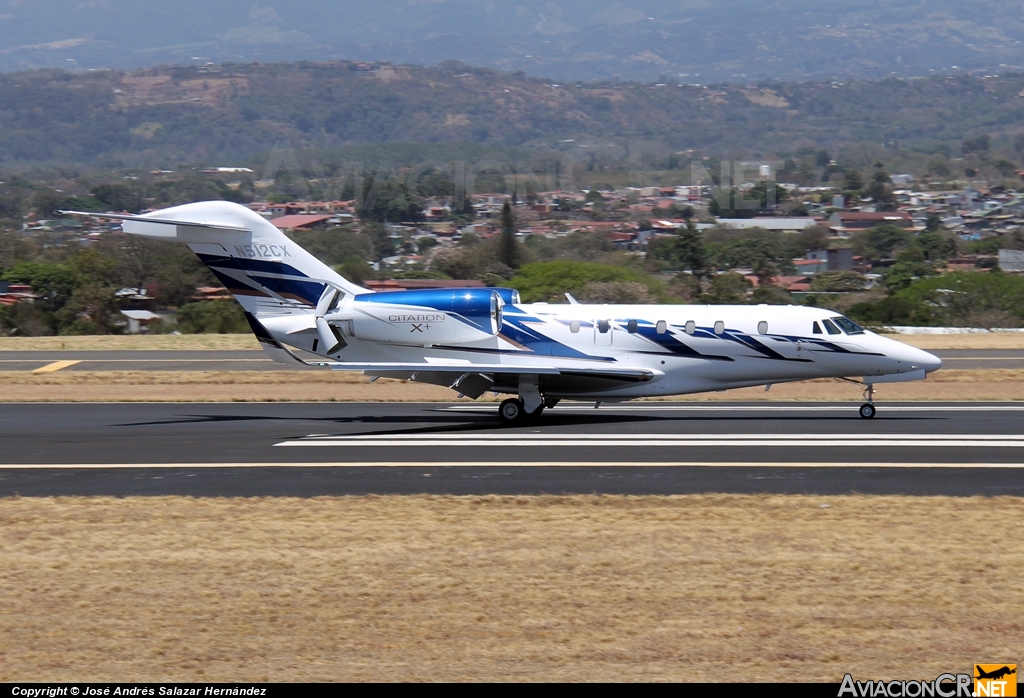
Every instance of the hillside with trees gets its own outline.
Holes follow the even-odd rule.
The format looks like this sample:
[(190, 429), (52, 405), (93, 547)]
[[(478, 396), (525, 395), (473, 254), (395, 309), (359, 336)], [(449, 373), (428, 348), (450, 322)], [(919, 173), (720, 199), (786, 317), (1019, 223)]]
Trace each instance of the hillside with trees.
[[(924, 79), (705, 86), (615, 82), (564, 84), (450, 62), (434, 67), (337, 62), (322, 64), (233, 65), (76, 73), (45, 70), (0, 75), (0, 164), (56, 163), (109, 167), (172, 167), (183, 164), (237, 164), (284, 144), (295, 149), (350, 149), (369, 144), (474, 144), (481, 148), (567, 149), (591, 142), (631, 143), (636, 163), (688, 168), (686, 150), (719, 157), (785, 158), (804, 152), (848, 150), (865, 158), (917, 154), (920, 166), (939, 174), (957, 169), (953, 159), (966, 155), (982, 159), (998, 152), (1008, 175), (1019, 165), (1024, 140), (1016, 138), (1024, 117), (1024, 74), (1003, 74), (998, 77), (938, 76)], [(606, 155), (597, 149), (588, 154), (591, 166)]]

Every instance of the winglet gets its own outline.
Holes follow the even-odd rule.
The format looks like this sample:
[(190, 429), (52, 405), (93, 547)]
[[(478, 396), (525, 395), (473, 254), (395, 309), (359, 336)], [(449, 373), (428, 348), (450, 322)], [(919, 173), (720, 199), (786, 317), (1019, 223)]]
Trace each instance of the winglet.
[(567, 292), (564, 294), (570, 304), (575, 305), (579, 304), (579, 302), (571, 293)]

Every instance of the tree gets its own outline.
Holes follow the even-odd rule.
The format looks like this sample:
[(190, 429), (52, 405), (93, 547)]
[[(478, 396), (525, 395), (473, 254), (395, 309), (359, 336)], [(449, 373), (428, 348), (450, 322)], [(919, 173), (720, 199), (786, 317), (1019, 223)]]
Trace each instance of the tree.
[(752, 267), (753, 274), (758, 278), (759, 286), (768, 286), (774, 284), (774, 280), (778, 273), (778, 269), (774, 263), (769, 259), (762, 257), (757, 260)]
[(991, 143), (991, 137), (987, 134), (983, 134), (971, 139), (963, 141), (962, 150), (965, 154), (988, 151)]
[(373, 269), (363, 258), (354, 256), (348, 258), (342, 263), (335, 266), (335, 270), (345, 278), (357, 284), (363, 284), (365, 280), (375, 278), (376, 275)]
[(711, 200), (708, 205), (708, 213), (714, 217), (729, 218), (752, 218), (758, 213), (758, 205), (747, 200), (742, 193), (733, 188), (723, 188)]
[(644, 284), (633, 281), (619, 281), (603, 282), (593, 281), (584, 285), (579, 294), (579, 300), (584, 303), (607, 304), (649, 304), (655, 301)]
[(364, 182), (365, 199), (357, 207), (357, 214), (366, 221), (386, 222), (417, 221), (422, 218), (423, 202), (414, 192), (410, 191), (405, 182), (396, 182), (391, 179), (375, 179), (368, 176)]
[(808, 252), (818, 250), (825, 248), (832, 233), (831, 229), (816, 224), (805, 228), (798, 234), (798, 241), (797, 245), (798, 255), (802, 257)]
[(523, 265), (509, 282), (510, 286), (519, 290), (525, 302), (550, 301), (564, 301), (564, 293), (580, 294), (587, 284), (595, 282), (638, 282), (652, 289), (652, 280), (640, 271), (612, 265), (589, 262), (559, 261), (551, 261)]
[(451, 206), (451, 215), (465, 218), (472, 220), (475, 216), (476, 211), (470, 198), (464, 191), (454, 197)]
[(900, 261), (888, 268), (883, 275), (883, 281), (888, 292), (894, 294), (903, 289), (907, 288), (920, 279), (935, 275), (936, 273), (932, 267), (922, 261)]
[(889, 184), (891, 184), (891, 177), (885, 172), (880, 170), (873, 174), (871, 183), (864, 190), (864, 195), (872, 199), (878, 211), (894, 211), (897, 207), (897, 200)]
[(127, 186), (119, 184), (102, 184), (92, 187), (90, 192), (93, 197), (113, 211), (126, 211), (130, 213), (136, 213), (144, 207), (143, 198)]
[(884, 224), (856, 234), (854, 240), (855, 249), (860, 248), (860, 252), (866, 254), (874, 260), (891, 258), (895, 251), (909, 244), (912, 239), (912, 234), (904, 228), (889, 224)]
[(759, 211), (766, 212), (774, 208), (781, 203), (787, 201), (790, 197), (788, 190), (783, 187), (779, 187), (774, 181), (762, 180), (756, 183), (747, 193), (744, 198), (755, 202)]
[(933, 262), (939, 259), (947, 259), (957, 254), (960, 249), (954, 236), (948, 232), (944, 235), (937, 232), (924, 231), (920, 234), (915, 241), (915, 245), (923, 251), (926, 259)]
[(731, 304), (743, 302), (752, 284), (741, 274), (734, 272), (727, 272), (713, 277), (710, 283), (710, 293), (701, 299), (714, 304)]
[(935, 232), (942, 226), (943, 218), (937, 213), (931, 212), (927, 214), (926, 221), (925, 230), (929, 232)]
[(876, 304), (862, 303), (850, 309), (851, 315), (869, 321), (905, 324), (964, 327), (978, 327), (1021, 326), (1024, 322), (1024, 278), (1017, 275), (970, 272), (956, 272), (939, 277), (921, 278), (912, 281), (889, 297)]
[(515, 223), (510, 203), (506, 200), (501, 211), (501, 243), (499, 257), (499, 261), (510, 268), (515, 269), (521, 265), (521, 252), (519, 248), (520, 244), (516, 236)]
[(114, 288), (95, 282), (90, 282), (76, 288), (68, 302), (58, 311), (57, 317), (61, 335), (109, 334), (118, 331), (119, 310)]
[(786, 290), (775, 285), (764, 285), (757, 288), (752, 291), (749, 299), (750, 304), (762, 304), (787, 305), (793, 303), (793, 298)]
[(690, 270), (698, 277), (703, 275), (706, 270), (706, 251), (702, 235), (689, 220), (686, 225), (677, 228), (672, 238), (659, 240), (650, 252), (654, 258), (667, 262), (675, 269)]
[(861, 177), (860, 173), (852, 169), (846, 169), (844, 173), (843, 189), (850, 192), (860, 191), (864, 186), (863, 178)]
[(213, 300), (190, 303), (181, 308), (177, 315), (178, 329), (185, 334), (224, 334), (243, 333), (248, 331), (249, 327), (240, 306), (236, 302), (229, 300)]
[(830, 271), (816, 275), (811, 282), (811, 290), (818, 292), (855, 292), (864, 290), (866, 283), (866, 279), (858, 273), (849, 271)]
[(51, 264), (39, 262), (22, 262), (15, 265), (2, 276), (4, 280), (14, 283), (28, 284), (38, 297), (35, 304), (44, 311), (53, 312), (61, 308), (71, 296), (79, 283), (75, 273), (65, 265)]

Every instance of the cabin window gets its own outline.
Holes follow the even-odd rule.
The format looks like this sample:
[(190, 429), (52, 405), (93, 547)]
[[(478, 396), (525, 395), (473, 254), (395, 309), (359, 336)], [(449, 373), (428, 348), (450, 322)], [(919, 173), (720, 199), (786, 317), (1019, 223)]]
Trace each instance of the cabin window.
[(685, 330), (686, 334), (691, 335), (691, 336), (695, 334), (696, 326), (695, 321), (690, 320), (686, 322), (685, 326)]
[(598, 320), (598, 329), (600, 333), (605, 334), (610, 331), (610, 320)]
[(848, 318), (840, 316), (832, 318), (832, 321), (842, 329), (847, 335), (862, 334), (866, 331), (862, 327)]
[(663, 320), (659, 320), (656, 325), (656, 330), (657, 334), (665, 334), (667, 331), (667, 322)]
[(763, 320), (758, 323), (757, 328), (758, 333), (765, 336), (768, 332), (768, 322)]
[(814, 321), (812, 325), (812, 333), (815, 334), (822, 334), (822, 331), (817, 321)]
[(626, 328), (628, 333), (638, 333), (638, 322), (635, 318), (628, 321)]
[(723, 334), (724, 330), (724, 322), (720, 320), (715, 322), (714, 327), (714, 332), (717, 336)]
[(825, 318), (822, 323), (829, 335), (837, 335), (842, 334), (841, 330), (837, 327), (829, 320)]
[(572, 320), (570, 323), (570, 333), (580, 333), (581, 324), (579, 320)]

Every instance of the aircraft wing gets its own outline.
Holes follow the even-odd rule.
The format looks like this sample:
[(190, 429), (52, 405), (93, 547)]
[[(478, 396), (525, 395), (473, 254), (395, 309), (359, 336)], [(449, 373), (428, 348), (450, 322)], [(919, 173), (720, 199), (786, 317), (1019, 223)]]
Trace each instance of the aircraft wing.
[(634, 368), (563, 367), (531, 365), (485, 364), (456, 364), (420, 362), (412, 363), (373, 362), (369, 363), (339, 362), (306, 362), (307, 365), (328, 367), (334, 370), (355, 370), (370, 374), (388, 372), (415, 373), (420, 372), (462, 374), (499, 374), (562, 375), (571, 375), (597, 377), (627, 381), (640, 382), (650, 380), (660, 373), (650, 369)]
[(360, 371), (370, 375), (389, 373), (439, 373), (460, 376), (470, 374), (511, 374), (581, 376), (635, 382), (649, 381), (662, 373), (653, 369), (583, 366), (575, 367), (543, 365), (524, 365), (465, 363), (430, 361), (404, 363), (394, 362), (336, 362), (306, 361), (276, 340), (250, 313), (245, 313), (246, 318), (265, 352), (276, 362), (311, 367), (326, 367), (335, 370), (347, 370)]

